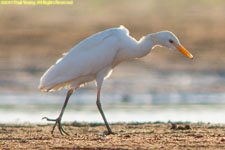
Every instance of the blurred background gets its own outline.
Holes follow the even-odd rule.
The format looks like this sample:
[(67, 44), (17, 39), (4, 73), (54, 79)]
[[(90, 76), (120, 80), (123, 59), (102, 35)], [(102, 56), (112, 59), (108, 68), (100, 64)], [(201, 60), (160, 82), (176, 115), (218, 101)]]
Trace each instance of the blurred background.
[[(43, 93), (37, 90), (40, 77), (56, 60), (82, 40), (91, 35), (106, 29), (123, 25), (130, 30), (130, 35), (137, 39), (150, 33), (166, 30), (171, 31), (177, 35), (181, 43), (195, 56), (195, 60), (190, 60), (178, 52), (157, 47), (147, 56), (141, 59), (125, 62), (116, 67), (111, 77), (104, 82), (102, 93), (102, 104), (109, 122), (118, 122), (179, 121), (225, 123), (224, 115), (225, 111), (225, 59), (224, 55), (225, 43), (225, 26), (224, 0), (169, 0), (115, 0), (111, 1), (101, 0), (75, 0), (73, 5), (55, 6), (0, 5), (0, 104), (0, 123), (48, 123), (40, 119), (45, 116), (56, 118), (60, 112), (67, 90), (51, 93)], [(96, 97), (96, 88), (94, 82), (88, 84), (75, 92), (71, 98), (62, 121), (103, 122), (101, 117), (95, 105)]]

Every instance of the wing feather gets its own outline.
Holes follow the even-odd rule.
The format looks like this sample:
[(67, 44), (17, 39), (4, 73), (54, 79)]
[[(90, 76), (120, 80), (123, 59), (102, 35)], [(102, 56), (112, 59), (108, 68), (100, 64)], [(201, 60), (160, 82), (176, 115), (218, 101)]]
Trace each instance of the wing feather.
[(41, 78), (39, 88), (40, 90), (47, 91), (55, 86), (65, 86), (72, 81), (82, 76), (91, 75), (96, 75), (100, 71), (106, 67), (109, 67), (113, 62), (118, 50), (120, 47), (119, 42), (121, 34), (127, 34), (127, 31), (121, 28), (113, 29), (107, 30), (92, 36), (79, 43), (78, 45), (71, 49), (71, 51), (67, 53), (64, 57), (59, 59), (56, 63), (47, 70)]

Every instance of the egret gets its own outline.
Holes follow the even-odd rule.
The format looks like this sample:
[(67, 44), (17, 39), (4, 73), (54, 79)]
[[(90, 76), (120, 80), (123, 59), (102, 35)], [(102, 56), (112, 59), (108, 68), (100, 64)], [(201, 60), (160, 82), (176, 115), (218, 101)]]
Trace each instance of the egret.
[(163, 31), (147, 35), (143, 37), (138, 41), (129, 35), (128, 29), (121, 25), (120, 27), (108, 29), (91, 36), (86, 39), (82, 41), (74, 47), (67, 53), (61, 58), (57, 60), (55, 64), (50, 67), (43, 75), (40, 80), (39, 90), (48, 92), (49, 91), (54, 91), (59, 90), (63, 88), (67, 88), (68, 90), (64, 104), (59, 115), (56, 119), (51, 119), (44, 117), (47, 121), (54, 121), (55, 123), (51, 132), (53, 135), (56, 125), (63, 136), (63, 133), (68, 134), (62, 127), (61, 123), (62, 117), (70, 97), (72, 95), (73, 91), (80, 87), (86, 83), (90, 82), (95, 80), (97, 88), (97, 97), (96, 104), (99, 111), (104, 121), (108, 134), (112, 134), (113, 133), (109, 124), (108, 123), (103, 111), (100, 100), (101, 89), (104, 79), (108, 78), (111, 74), (114, 67), (124, 61), (136, 58), (140, 58), (147, 55), (151, 50), (157, 46), (163, 46), (173, 50), (177, 50), (181, 52), (189, 58), (193, 59), (192, 54), (181, 45), (177, 37), (171, 32), (167, 31)]

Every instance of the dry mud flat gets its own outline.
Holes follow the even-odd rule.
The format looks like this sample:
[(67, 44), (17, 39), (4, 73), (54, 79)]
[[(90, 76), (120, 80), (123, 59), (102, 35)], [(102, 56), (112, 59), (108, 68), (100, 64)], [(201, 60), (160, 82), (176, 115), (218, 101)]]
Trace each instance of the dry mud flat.
[(104, 125), (100, 124), (72, 123), (64, 124), (64, 129), (70, 133), (69, 137), (68, 135), (61, 136), (56, 129), (54, 137), (50, 134), (53, 125), (18, 124), (1, 124), (0, 131), (0, 145), (1, 149), (101, 149), (99, 150), (111, 149), (115, 150), (120, 149), (225, 149), (225, 125), (201, 124), (203, 123), (198, 124), (178, 123), (174, 126), (170, 123), (142, 123), (120, 124), (113, 124), (112, 129), (117, 134), (111, 135), (104, 135), (103, 133), (105, 129)]

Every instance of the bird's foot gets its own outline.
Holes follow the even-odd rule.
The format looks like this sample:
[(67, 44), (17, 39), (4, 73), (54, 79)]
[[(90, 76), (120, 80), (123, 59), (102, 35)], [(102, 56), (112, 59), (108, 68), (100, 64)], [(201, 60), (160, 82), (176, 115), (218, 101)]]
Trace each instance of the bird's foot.
[(110, 131), (105, 131), (104, 130), (103, 135), (115, 135), (117, 133)]
[(54, 121), (55, 123), (51, 132), (51, 133), (54, 137), (54, 131), (56, 126), (58, 126), (58, 128), (60, 132), (61, 135), (64, 135), (64, 133), (68, 135), (69, 135), (62, 127), (61, 122), (61, 118), (59, 117), (56, 119), (50, 119), (46, 117), (41, 118), (44, 119), (46, 119), (48, 121)]

